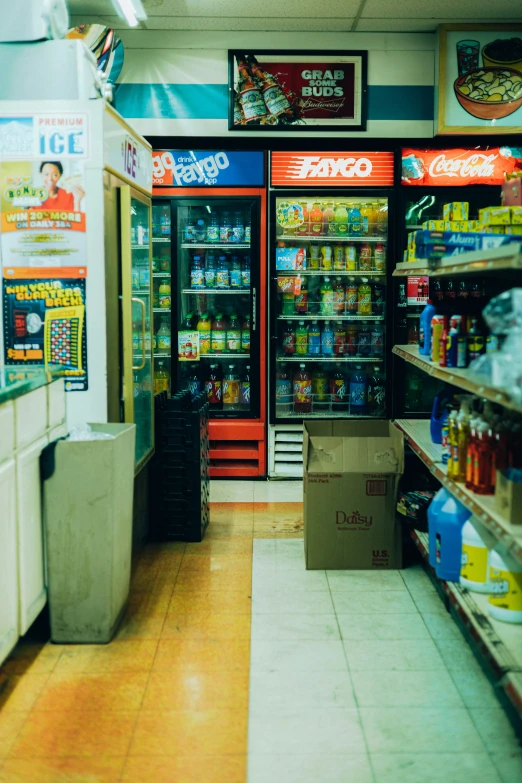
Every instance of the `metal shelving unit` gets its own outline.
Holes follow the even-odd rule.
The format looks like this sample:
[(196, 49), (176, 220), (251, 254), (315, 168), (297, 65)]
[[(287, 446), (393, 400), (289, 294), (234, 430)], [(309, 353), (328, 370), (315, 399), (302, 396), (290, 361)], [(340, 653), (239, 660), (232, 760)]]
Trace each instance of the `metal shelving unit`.
[(171, 241), (171, 237), (153, 237), (152, 240), (153, 243), (170, 243)]
[(317, 242), (324, 244), (346, 243), (353, 242), (387, 243), (387, 237), (365, 236), (346, 236), (341, 237), (337, 236), (332, 237), (321, 235), (323, 236), (300, 236), (302, 235), (288, 236), (283, 235), (275, 238), (277, 242), (283, 241), (302, 242), (300, 241)]
[(306, 315), (296, 314), (294, 315), (281, 315), (277, 316), (277, 320), (283, 321), (292, 320), (303, 320), (307, 321), (318, 320), (343, 321), (383, 321), (386, 316), (380, 315), (356, 315), (358, 316), (350, 315), (332, 315), (316, 314)]
[(345, 363), (353, 363), (357, 364), (362, 363), (369, 363), (382, 362), (384, 357), (341, 357), (333, 355), (334, 356), (311, 356), (307, 355), (293, 356), (282, 356), (278, 355), (275, 360), (278, 362), (293, 362), (298, 363), (307, 362), (305, 363), (314, 362), (333, 362), (334, 364), (338, 362)]
[(248, 249), (251, 247), (250, 243), (184, 243), (179, 246), (183, 249), (207, 250), (211, 249), (228, 250), (235, 250)]
[(376, 276), (385, 277), (387, 271), (374, 271), (354, 270), (350, 271), (346, 270), (334, 270), (336, 269), (326, 270), (276, 270), (279, 274), (274, 278), (276, 281), (278, 276), (296, 275), (300, 276), (335, 277), (339, 276), (344, 277), (360, 276), (361, 277), (374, 277)]
[(522, 270), (522, 244), (515, 242), (515, 243), (486, 251), (466, 252), (457, 256), (447, 257), (436, 261), (422, 260), (410, 262), (401, 262), (396, 265), (393, 276), (402, 277), (416, 275), (435, 277), (453, 276), (462, 275), (514, 270)]
[(198, 289), (186, 288), (181, 290), (181, 294), (194, 295), (250, 295), (250, 289)]

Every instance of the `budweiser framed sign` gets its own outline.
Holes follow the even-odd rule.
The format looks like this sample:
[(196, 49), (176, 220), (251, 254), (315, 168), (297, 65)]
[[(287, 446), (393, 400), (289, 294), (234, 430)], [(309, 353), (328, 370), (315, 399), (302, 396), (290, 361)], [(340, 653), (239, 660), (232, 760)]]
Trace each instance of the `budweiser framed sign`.
[(500, 185), (505, 181), (505, 174), (522, 169), (522, 148), (512, 148), (506, 147), (493, 147), (469, 149), (424, 150), (409, 148), (402, 148), (402, 166), (401, 179), (404, 186), (441, 186)]
[(234, 131), (337, 130), (366, 131), (367, 51), (318, 52), (261, 50), (253, 52), (229, 50), (229, 129)]
[(394, 152), (295, 152), (277, 151), (271, 153), (271, 173), (270, 184), (274, 187), (318, 187), (322, 186), (333, 187), (355, 187), (394, 186)]

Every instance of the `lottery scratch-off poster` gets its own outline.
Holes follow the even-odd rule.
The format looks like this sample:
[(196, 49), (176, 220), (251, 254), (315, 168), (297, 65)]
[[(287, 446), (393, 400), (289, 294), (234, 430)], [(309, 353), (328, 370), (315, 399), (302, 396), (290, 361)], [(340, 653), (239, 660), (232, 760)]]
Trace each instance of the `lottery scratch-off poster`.
[(3, 273), (4, 356), (6, 365), (29, 366), (39, 364), (61, 368), (67, 392), (86, 391), (88, 386), (86, 319), (86, 267), (40, 268), (5, 267)]

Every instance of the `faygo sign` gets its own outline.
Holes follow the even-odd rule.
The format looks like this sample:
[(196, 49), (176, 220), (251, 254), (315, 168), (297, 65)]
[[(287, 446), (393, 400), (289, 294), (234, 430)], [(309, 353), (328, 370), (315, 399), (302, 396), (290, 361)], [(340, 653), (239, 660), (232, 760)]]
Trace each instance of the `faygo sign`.
[(392, 152), (292, 153), (284, 152), (273, 152), (271, 158), (271, 182), (272, 186), (305, 185), (316, 186), (321, 185), (334, 186), (343, 185), (358, 186), (392, 186), (394, 181), (394, 156)]

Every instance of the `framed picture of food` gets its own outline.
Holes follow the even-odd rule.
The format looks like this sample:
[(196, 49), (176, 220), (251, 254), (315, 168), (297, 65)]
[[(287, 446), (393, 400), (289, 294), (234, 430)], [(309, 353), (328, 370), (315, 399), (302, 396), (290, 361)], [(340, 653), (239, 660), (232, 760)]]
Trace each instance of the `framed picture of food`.
[(436, 134), (487, 134), (522, 133), (522, 24), (476, 25), (440, 25), (438, 33), (438, 66), (436, 70), (435, 112)]

